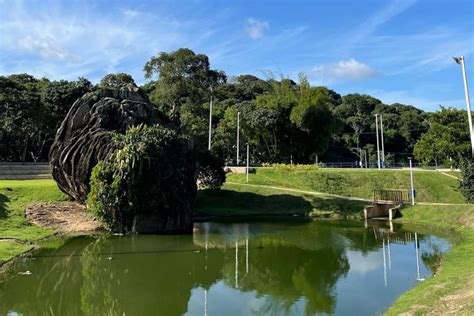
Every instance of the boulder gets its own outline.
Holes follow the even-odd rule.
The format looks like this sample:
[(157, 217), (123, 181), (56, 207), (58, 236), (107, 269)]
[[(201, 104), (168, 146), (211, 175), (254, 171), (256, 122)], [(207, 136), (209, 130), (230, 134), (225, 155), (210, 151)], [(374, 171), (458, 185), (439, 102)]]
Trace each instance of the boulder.
[(61, 190), (81, 203), (85, 203), (89, 189), (89, 181), (92, 169), (100, 160), (104, 160), (116, 150), (115, 146), (112, 140), (113, 133), (124, 133), (131, 126), (142, 124), (150, 125), (157, 124), (171, 124), (148, 100), (146, 94), (137, 87), (132, 85), (113, 89), (100, 89), (96, 91), (87, 93), (76, 101), (72, 106), (57, 132), (54, 142), (50, 150), (49, 158), (52, 175)]

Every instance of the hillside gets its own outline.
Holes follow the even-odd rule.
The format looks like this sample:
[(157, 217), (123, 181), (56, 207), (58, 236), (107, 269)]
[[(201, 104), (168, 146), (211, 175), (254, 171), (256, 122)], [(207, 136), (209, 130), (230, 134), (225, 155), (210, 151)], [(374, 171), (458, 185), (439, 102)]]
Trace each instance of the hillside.
[[(318, 169), (307, 171), (266, 168), (257, 168), (256, 173), (250, 174), (249, 183), (253, 184), (270, 185), (334, 194), (351, 197), (371, 199), (374, 189), (410, 189), (410, 176), (408, 170), (345, 169)], [(414, 184), (416, 192), (416, 202), (447, 203), (465, 203), (459, 187), (459, 180), (433, 171), (426, 171), (416, 170), (414, 174)], [(228, 174), (227, 179), (228, 183), (234, 182), (245, 183), (245, 174)]]

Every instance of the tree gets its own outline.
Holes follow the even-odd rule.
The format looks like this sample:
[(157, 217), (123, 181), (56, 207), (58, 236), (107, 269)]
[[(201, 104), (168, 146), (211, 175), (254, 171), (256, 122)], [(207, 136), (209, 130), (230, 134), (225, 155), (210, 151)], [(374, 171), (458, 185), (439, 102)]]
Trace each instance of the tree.
[(128, 74), (124, 73), (118, 73), (114, 74), (108, 74), (102, 78), (99, 84), (99, 87), (103, 88), (118, 87), (124, 86), (129, 84), (136, 85), (134, 80), (132, 76)]
[(373, 114), (377, 106), (382, 105), (381, 101), (368, 95), (354, 94), (348, 94), (342, 98), (342, 103), (336, 106), (334, 110), (335, 114), (341, 119), (344, 125), (342, 130), (343, 134), (338, 138), (338, 142), (350, 152), (361, 160), (361, 149), (368, 143), (373, 143), (375, 139), (375, 135), (368, 134), (372, 129), (375, 133), (375, 128), (371, 127), (374, 123), (374, 118)]
[(466, 157), (470, 151), (469, 125), (467, 121), (467, 115), (466, 111), (453, 108), (446, 108), (441, 106), (440, 111), (433, 113), (428, 117), (429, 125), (429, 129), (417, 142), (414, 147), (414, 152), (415, 158), (425, 163), (434, 162), (438, 164), (452, 160), (457, 164), (460, 156)]
[(78, 81), (69, 81), (63, 80), (50, 82), (48, 80), (42, 84), (41, 92), (41, 101), (44, 105), (51, 113), (54, 119), (53, 128), (55, 132), (66, 115), (72, 105), (76, 100), (84, 95), (84, 94), (93, 90), (93, 86), (90, 81), (84, 78), (78, 78)]
[(460, 159), (460, 167), (462, 174), (462, 178), (460, 182), (460, 187), (465, 198), (467, 203), (474, 203), (474, 159), (466, 157)]
[(210, 88), (218, 85), (226, 81), (226, 77), (224, 73), (220, 71), (210, 69), (210, 65), (208, 57), (203, 54), (196, 54), (190, 49), (182, 48), (170, 53), (162, 52), (156, 56), (151, 58), (144, 66), (145, 77), (150, 78), (157, 76), (155, 93), (152, 97), (152, 101), (164, 107), (172, 106), (166, 109), (172, 116), (178, 113), (182, 104), (189, 102), (195, 106), (202, 103), (204, 99), (208, 99), (210, 92)]
[(224, 72), (211, 69), (208, 57), (203, 54), (196, 54), (188, 49), (182, 48), (170, 53), (162, 52), (158, 55), (150, 59), (145, 65), (144, 69), (146, 78), (157, 77), (155, 88), (150, 95), (150, 100), (157, 105), (161, 111), (168, 114), (172, 120), (176, 121), (180, 126), (183, 133), (193, 138), (197, 147), (202, 148), (207, 147), (207, 142), (209, 106), (210, 97), (214, 97), (214, 91), (226, 82), (226, 77)]
[(333, 114), (330, 109), (336, 106), (333, 96), (329, 92), (330, 90), (324, 87), (311, 87), (306, 79), (303, 76), (300, 81), (300, 90), (298, 104), (291, 110), (290, 119), (297, 127), (308, 134), (311, 140), (310, 145), (310, 151), (314, 154), (322, 154), (327, 148), (332, 134), (338, 130), (338, 123), (336, 118)]
[(16, 161), (26, 161), (29, 147), (34, 158), (38, 156), (38, 151), (41, 151), (44, 144), (44, 140), (48, 132), (48, 124), (51, 120), (50, 113), (42, 106), (41, 101), (40, 94), (38, 90), (38, 80), (31, 76), (26, 74), (5, 76), (0, 76), (0, 135), (2, 145), (7, 147), (2, 148), (1, 152), (2, 159)]

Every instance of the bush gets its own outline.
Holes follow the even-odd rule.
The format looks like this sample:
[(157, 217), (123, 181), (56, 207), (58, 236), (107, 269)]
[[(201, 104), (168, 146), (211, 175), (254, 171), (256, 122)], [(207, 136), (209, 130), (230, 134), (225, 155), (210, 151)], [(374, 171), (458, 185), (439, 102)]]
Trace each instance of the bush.
[(90, 191), (87, 201), (88, 207), (110, 230), (127, 232), (132, 230), (137, 224), (137, 218), (163, 218), (157, 221), (155, 225), (167, 225), (167, 229), (172, 230), (172, 224), (174, 220), (180, 225), (189, 225), (192, 219), (192, 208), (196, 195), (196, 162), (194, 156), (188, 147), (187, 141), (179, 137), (175, 131), (161, 126), (137, 126), (129, 129), (125, 135), (115, 134), (114, 141), (119, 149), (108, 159), (99, 163), (94, 167), (90, 181)]
[(199, 168), (198, 181), (200, 188), (205, 188), (215, 190), (220, 189), (226, 179), (225, 172), (223, 168), (224, 164), (223, 160), (207, 151), (201, 154), (199, 158)]
[(263, 167), (270, 167), (277, 170), (294, 171), (313, 171), (318, 170), (318, 166), (310, 164), (279, 164), (275, 163), (273, 164), (262, 164)]
[(465, 158), (460, 160), (460, 167), (462, 174), (462, 178), (460, 182), (460, 187), (463, 194), (465, 198), (467, 203), (474, 203), (474, 162), (472, 158)]

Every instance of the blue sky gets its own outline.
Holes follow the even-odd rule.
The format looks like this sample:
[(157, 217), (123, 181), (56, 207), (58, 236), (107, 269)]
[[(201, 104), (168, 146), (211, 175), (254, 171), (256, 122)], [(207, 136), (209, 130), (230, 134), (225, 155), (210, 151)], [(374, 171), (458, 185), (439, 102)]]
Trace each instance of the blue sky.
[(465, 108), (460, 67), (452, 61), (451, 56), (465, 55), (469, 77), (474, 79), (474, 0), (437, 0), (295, 1), (184, 1), (28, 1), (0, 0), (0, 75), (26, 72), (42, 78), (73, 80), (82, 75), (97, 83), (106, 73), (122, 72), (131, 73), (139, 84), (145, 82), (142, 69), (145, 62), (160, 52), (186, 47), (209, 56), (213, 68), (223, 70), (230, 76), (249, 74), (265, 77), (264, 73), (269, 71), (296, 79), (299, 72), (306, 73), (314, 85), (325, 85), (342, 94), (355, 92), (370, 94), (389, 104), (396, 102), (411, 104), (428, 111), (436, 110), (439, 104)]

